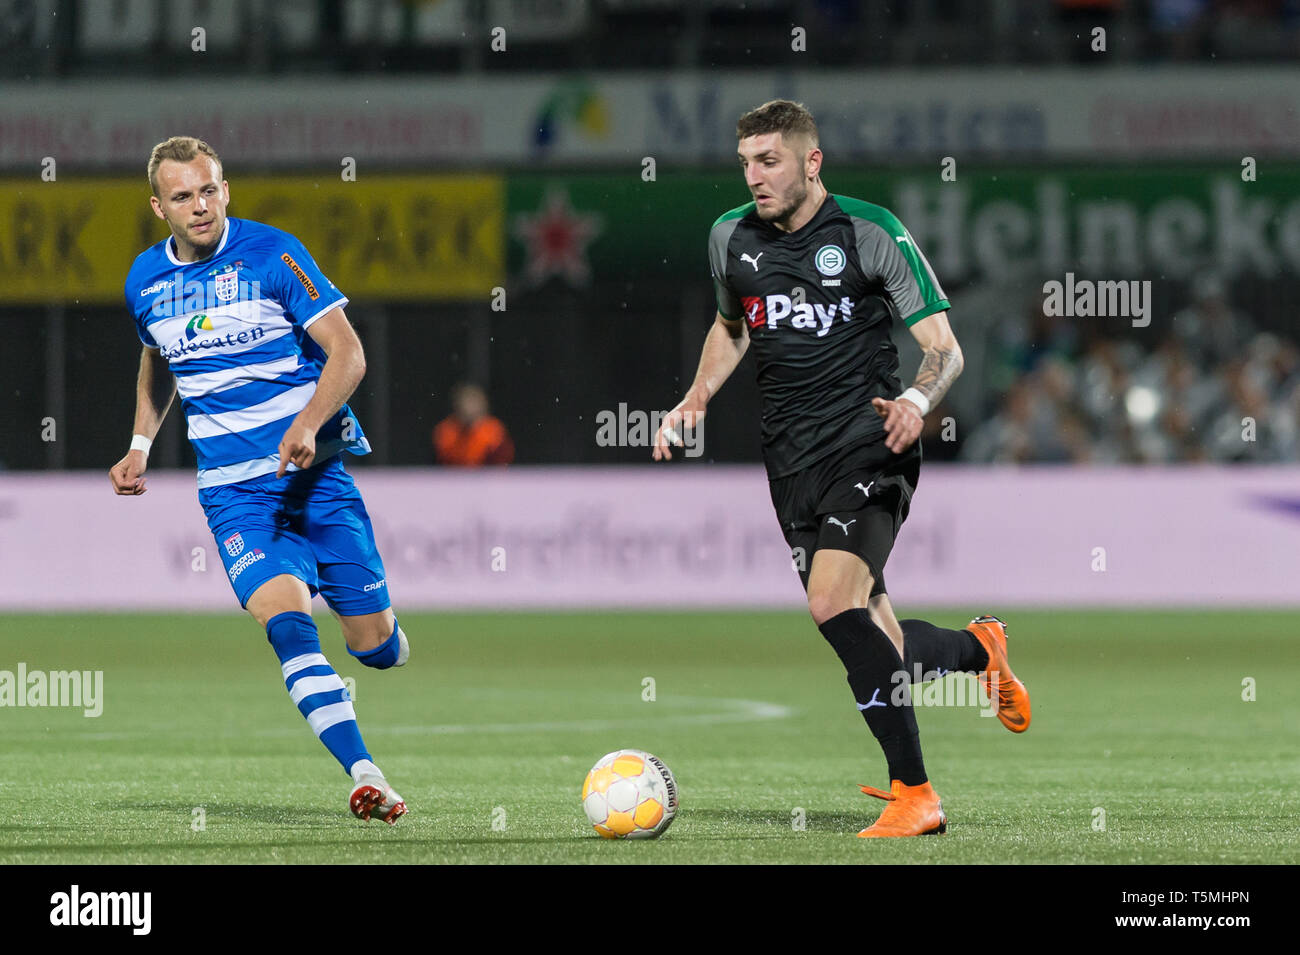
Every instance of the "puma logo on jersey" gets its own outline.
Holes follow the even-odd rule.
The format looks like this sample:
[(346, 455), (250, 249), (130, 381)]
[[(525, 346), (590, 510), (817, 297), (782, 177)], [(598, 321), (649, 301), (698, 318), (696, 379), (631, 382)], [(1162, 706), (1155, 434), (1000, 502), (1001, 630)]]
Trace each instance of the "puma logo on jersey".
[(758, 268), (758, 260), (765, 252), (761, 252), (756, 256), (752, 257), (747, 253), (741, 255), (740, 257), (741, 261), (750, 263), (756, 272)]
[(852, 320), (855, 303), (845, 296), (835, 303), (829, 305), (803, 302), (796, 304), (788, 294), (773, 294), (765, 296), (743, 296), (742, 301), (748, 323), (752, 329), (765, 325), (769, 329), (777, 329), (782, 321), (788, 319), (789, 328), (814, 330), (817, 337), (823, 337), (828, 334), (837, 317), (846, 322)]
[(847, 537), (848, 535), (848, 528), (852, 523), (856, 523), (856, 519), (850, 520), (847, 524), (840, 521), (832, 516), (828, 516), (828, 522), (836, 525), (842, 529)]
[(864, 488), (860, 481), (853, 486), (863, 492), (865, 496), (869, 496), (870, 489), (874, 484), (874, 480), (867, 484)]

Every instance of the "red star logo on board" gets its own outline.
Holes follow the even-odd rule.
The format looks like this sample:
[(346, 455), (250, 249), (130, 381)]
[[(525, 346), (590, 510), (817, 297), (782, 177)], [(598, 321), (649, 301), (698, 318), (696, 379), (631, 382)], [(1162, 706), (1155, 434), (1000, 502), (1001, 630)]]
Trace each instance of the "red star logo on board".
[(515, 218), (511, 232), (526, 245), (527, 262), (524, 272), (531, 283), (538, 286), (552, 276), (559, 276), (572, 285), (584, 286), (590, 283), (591, 271), (587, 255), (587, 246), (602, 232), (602, 217), (597, 214), (580, 213), (573, 209), (566, 189), (553, 189), (548, 191), (538, 211), (532, 214), (519, 214)]

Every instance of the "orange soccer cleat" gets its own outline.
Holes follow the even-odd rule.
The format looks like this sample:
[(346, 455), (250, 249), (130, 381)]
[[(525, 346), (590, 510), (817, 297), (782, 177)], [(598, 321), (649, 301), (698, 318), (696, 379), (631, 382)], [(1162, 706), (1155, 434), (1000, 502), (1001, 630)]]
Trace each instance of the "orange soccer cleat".
[(897, 837), (946, 833), (947, 819), (943, 811), (940, 799), (929, 782), (914, 786), (907, 786), (895, 778), (891, 783), (891, 791), (887, 792), (865, 785), (859, 787), (865, 794), (886, 800), (887, 804), (881, 815), (874, 824), (858, 833), (859, 838)]
[(1007, 656), (1007, 628), (1001, 620), (992, 616), (981, 616), (973, 620), (966, 629), (975, 635), (988, 654), (988, 666), (979, 675), (980, 683), (989, 699), (997, 699), (997, 716), (1004, 726), (1016, 733), (1022, 733), (1029, 727), (1031, 719), (1031, 708), (1029, 695), (1025, 686), (1011, 671)]

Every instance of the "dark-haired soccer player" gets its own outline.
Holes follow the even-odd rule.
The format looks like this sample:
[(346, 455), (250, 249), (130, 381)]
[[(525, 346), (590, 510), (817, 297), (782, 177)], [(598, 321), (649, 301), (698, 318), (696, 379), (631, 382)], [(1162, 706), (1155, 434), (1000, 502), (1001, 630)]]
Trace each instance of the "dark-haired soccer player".
[(394, 823), (408, 808), (388, 783), (363, 744), (349, 692), (323, 654), (310, 608), (318, 591), (339, 620), (349, 652), (367, 666), (382, 669), (405, 665), (410, 646), (391, 609), (386, 578), (363, 501), (340, 454), (368, 454), (370, 446), (346, 402), (366, 372), (362, 347), (343, 310), (348, 300), (323, 274), (300, 241), (290, 234), (257, 222), (226, 216), (230, 194), (218, 156), (208, 144), (191, 137), (174, 137), (154, 147), (148, 165), (152, 210), (169, 225), (172, 236), (138, 255), (125, 281), (125, 296), (144, 347), (138, 373), (135, 425), (131, 451), (109, 471), (118, 495), (144, 494), (148, 449), (177, 391), (198, 462), (198, 494), (235, 595), (268, 635), (291, 698), (314, 732), (353, 780), (348, 802), (355, 816)]
[[(718, 312), (705, 342), (697, 376), (681, 402), (665, 417), (655, 440), (654, 459), (669, 458), (680, 427), (702, 421), (706, 405), (752, 346), (762, 398), (763, 453), (774, 507), (799, 569), (813, 619), (843, 663), (859, 709), (884, 751), (891, 781), (889, 793), (863, 785), (863, 791), (888, 801), (879, 819), (859, 836), (905, 836), (945, 832), (948, 821), (923, 765), (916, 720), (903, 673), (976, 672), (1005, 726), (1017, 733), (1027, 729), (1031, 714), (1028, 693), (1007, 665), (1005, 626), (994, 617), (978, 617), (964, 630), (947, 630), (919, 620), (897, 621), (886, 592), (883, 569), (918, 482), (923, 416), (942, 399), (962, 368), (962, 354), (947, 320), (948, 301), (924, 256), (900, 221), (885, 208), (828, 192), (820, 178), (823, 157), (813, 116), (800, 104), (776, 99), (741, 116), (737, 128), (739, 160), (754, 201), (721, 215), (710, 232), (709, 254)], [(912, 386), (904, 391), (897, 377), (898, 355), (889, 335), (895, 315), (906, 324), (925, 354)]]

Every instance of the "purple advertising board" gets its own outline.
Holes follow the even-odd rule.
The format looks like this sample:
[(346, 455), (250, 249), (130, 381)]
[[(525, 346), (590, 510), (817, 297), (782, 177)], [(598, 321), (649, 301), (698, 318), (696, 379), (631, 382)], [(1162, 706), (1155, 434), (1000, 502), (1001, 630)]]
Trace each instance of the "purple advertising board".
[[(364, 470), (356, 474), (376, 531), (393, 601), (398, 608), (699, 607), (800, 607), (803, 593), (773, 513), (764, 473), (758, 466), (684, 465), (607, 468), (517, 468), (471, 472), (427, 469)], [(977, 468), (928, 466), (885, 572), (894, 605), (960, 606), (975, 614), (1007, 606), (1300, 606), (1300, 468)], [(113, 496), (106, 473), (11, 473), (0, 475), (0, 610), (91, 609), (239, 609), (199, 506), (192, 474), (151, 473), (147, 494), (129, 499)]]

